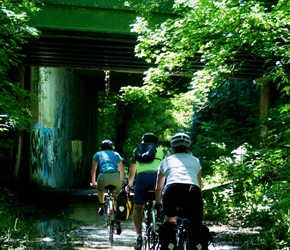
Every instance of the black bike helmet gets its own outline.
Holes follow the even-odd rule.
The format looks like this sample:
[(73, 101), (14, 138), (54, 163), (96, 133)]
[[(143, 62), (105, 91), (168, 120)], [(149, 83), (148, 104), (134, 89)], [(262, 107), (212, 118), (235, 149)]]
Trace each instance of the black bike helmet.
[(184, 146), (189, 148), (191, 144), (191, 140), (189, 136), (187, 134), (183, 133), (176, 133), (172, 138), (170, 142), (172, 147)]
[(153, 134), (155, 133), (146, 133), (142, 136), (141, 140), (145, 143), (152, 143), (157, 144), (158, 142), (158, 138)]
[(104, 150), (108, 149), (111, 150), (113, 149), (113, 144), (111, 140), (106, 139), (105, 141), (104, 139), (101, 143), (101, 149)]

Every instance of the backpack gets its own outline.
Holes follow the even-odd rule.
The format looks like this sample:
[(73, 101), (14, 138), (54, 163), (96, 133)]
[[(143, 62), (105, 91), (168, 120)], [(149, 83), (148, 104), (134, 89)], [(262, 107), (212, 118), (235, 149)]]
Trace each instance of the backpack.
[(116, 218), (118, 220), (123, 221), (127, 220), (130, 216), (132, 211), (132, 204), (129, 198), (129, 196), (125, 190), (126, 189), (122, 189), (118, 195), (117, 199), (117, 203)]
[(139, 143), (135, 151), (135, 157), (138, 162), (143, 163), (151, 162), (155, 159), (155, 155), (157, 151), (156, 147), (154, 143)]

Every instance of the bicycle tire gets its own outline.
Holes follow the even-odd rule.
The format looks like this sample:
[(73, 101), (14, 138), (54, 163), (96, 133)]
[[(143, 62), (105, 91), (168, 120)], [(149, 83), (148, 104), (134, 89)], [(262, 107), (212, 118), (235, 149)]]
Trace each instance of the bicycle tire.
[(146, 203), (142, 212), (142, 219), (143, 217), (142, 225), (142, 229), (143, 241), (142, 250), (147, 250), (148, 243), (147, 234), (147, 228), (148, 226), (147, 221), (148, 223), (147, 216), (147, 205)]
[(114, 205), (112, 200), (109, 200), (108, 203), (108, 207), (106, 213), (107, 211), (108, 220), (107, 225), (108, 229), (109, 241), (110, 244), (113, 244), (114, 226)]
[(186, 250), (186, 241), (185, 236), (183, 232), (179, 230), (177, 238), (177, 250)]
[(148, 226), (146, 234), (147, 234), (147, 239), (148, 249), (151, 250), (155, 250), (156, 247), (158, 243), (158, 238), (159, 240), (157, 233), (156, 215), (154, 209), (151, 209), (150, 215), (149, 226)]
[(183, 230), (178, 232), (177, 243), (177, 250), (190, 250), (192, 249), (191, 244), (192, 246), (191, 235), (190, 231), (186, 230), (184, 230), (180, 229)]

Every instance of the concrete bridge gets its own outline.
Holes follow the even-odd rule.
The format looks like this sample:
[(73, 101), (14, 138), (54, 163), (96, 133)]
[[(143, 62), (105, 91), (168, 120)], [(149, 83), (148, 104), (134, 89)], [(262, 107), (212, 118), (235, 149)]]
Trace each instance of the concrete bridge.
[[(39, 186), (59, 189), (68, 189), (74, 186), (90, 182), (90, 172), (92, 156), (99, 148), (99, 144), (102, 139), (98, 134), (104, 122), (99, 119), (98, 109), (107, 105), (99, 93), (103, 91), (118, 91), (122, 85), (141, 85), (144, 71), (150, 66), (141, 59), (135, 57), (134, 50), (136, 43), (136, 34), (130, 33), (130, 26), (134, 21), (137, 14), (129, 8), (123, 5), (123, 0), (46, 0), (40, 11), (32, 19), (32, 25), (42, 31), (39, 39), (30, 40), (24, 48), (25, 57), (22, 68), (17, 74), (24, 87), (41, 96), (45, 96), (32, 105), (34, 122), (29, 136), (20, 136), (17, 159), (23, 159), (17, 161), (14, 173), (19, 179), (22, 172), (29, 172), (29, 180)], [(159, 23), (172, 16), (171, 11), (172, 1), (166, 1), (159, 11), (153, 14), (152, 22)], [(247, 78), (254, 78), (260, 73), (260, 62), (255, 62), (255, 67), (251, 66), (245, 70)], [(125, 142), (122, 135), (116, 135), (115, 141), (118, 152), (122, 151), (121, 145)], [(121, 116), (115, 129), (121, 131), (124, 126)], [(196, 63), (196, 70), (200, 69), (203, 65)], [(114, 125), (114, 117), (110, 123)]]
[[(142, 59), (135, 57), (134, 48), (136, 44), (136, 34), (130, 32), (130, 25), (134, 23), (137, 13), (128, 7), (124, 6), (125, 1), (121, 0), (82, 0), (46, 0), (45, 5), (40, 7), (42, 10), (32, 17), (32, 25), (41, 31), (41, 35), (39, 39), (30, 41), (28, 45), (24, 47), (27, 56), (23, 63), (26, 65), (35, 65), (42, 66), (63, 67), (74, 69), (74, 73), (89, 81), (95, 81), (96, 76), (104, 77), (104, 71), (117, 72), (117, 78), (122, 81), (130, 77), (141, 84), (144, 71), (148, 69), (149, 65)], [(159, 8), (158, 13), (153, 13), (152, 22), (156, 23), (160, 23), (170, 16), (172, 1), (167, 1)]]
[[(134, 48), (136, 44), (136, 35), (130, 31), (130, 25), (134, 23), (137, 15), (137, 13), (131, 8), (124, 5), (125, 0), (46, 0), (41, 7), (41, 11), (32, 17), (32, 25), (41, 31), (41, 35), (39, 39), (31, 41), (25, 48), (25, 52), (28, 57), (23, 61), (27, 65), (31, 65), (61, 67), (73, 68), (75, 73), (80, 75), (86, 79), (93, 78), (97, 72), (108, 70), (115, 72), (135, 74), (142, 75), (151, 66), (142, 59), (135, 57)], [(239, 77), (247, 79), (254, 79), (261, 76), (261, 69), (263, 62), (256, 59), (244, 56), (241, 56), (236, 60), (245, 59), (246, 61), (244, 70)], [(152, 15), (151, 23), (160, 23), (171, 17), (177, 17), (172, 12), (173, 0), (165, 0)], [(201, 69), (204, 64), (198, 61), (194, 66), (193, 71)], [(132, 0), (133, 4), (141, 3), (137, 0)], [(122, 73), (117, 76), (123, 78)], [(129, 74), (125, 74), (125, 79)], [(139, 76), (138, 81), (142, 80)]]
[[(114, 117), (109, 121), (104, 121), (100, 119), (98, 110), (111, 104), (105, 97), (104, 91), (118, 92), (121, 86), (132, 85), (141, 85), (144, 71), (148, 69), (149, 65), (141, 59), (135, 57), (134, 50), (136, 43), (136, 34), (130, 33), (130, 26), (135, 20), (137, 13), (124, 5), (124, 0), (83, 0), (46, 0), (37, 14), (32, 17), (32, 25), (41, 31), (40, 38), (30, 40), (28, 44), (24, 46), (25, 59), (23, 61), (23, 66), (16, 75), (26, 88), (40, 97), (32, 106), (34, 121), (29, 135), (20, 135), (16, 165), (13, 175), (20, 179), (23, 172), (27, 179), (38, 186), (56, 189), (68, 189), (77, 185), (89, 185), (90, 179), (90, 171), (93, 154), (99, 150), (99, 145), (104, 136), (99, 130), (111, 130), (103, 124), (111, 124), (115, 129), (124, 132), (117, 127), (122, 127), (124, 118), (120, 117), (120, 121), (116, 126)], [(170, 16), (170, 0), (153, 16), (152, 22), (158, 23)], [(120, 153), (124, 140), (123, 136), (117, 134), (115, 138), (111, 138)]]

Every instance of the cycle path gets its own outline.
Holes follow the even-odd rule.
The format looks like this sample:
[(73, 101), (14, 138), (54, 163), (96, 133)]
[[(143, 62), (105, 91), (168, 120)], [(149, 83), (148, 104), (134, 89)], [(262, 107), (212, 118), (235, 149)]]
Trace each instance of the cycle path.
[[(95, 189), (81, 189), (79, 190), (72, 190), (50, 197), (52, 202), (54, 202), (56, 206), (65, 199), (68, 203), (65, 219), (60, 216), (60, 219), (51, 219), (35, 223), (35, 231), (34, 236), (30, 244), (37, 250), (48, 249), (76, 249), (81, 250), (98, 249), (103, 250), (107, 249), (116, 250), (127, 250), (134, 249), (133, 245), (136, 237), (132, 220), (132, 216), (126, 221), (122, 222), (122, 231), (121, 235), (114, 235), (114, 244), (109, 246), (108, 239), (108, 232), (104, 222), (104, 217), (97, 214), (98, 207), (97, 190)], [(209, 250), (230, 250), (236, 248), (229, 246), (210, 246)]]

